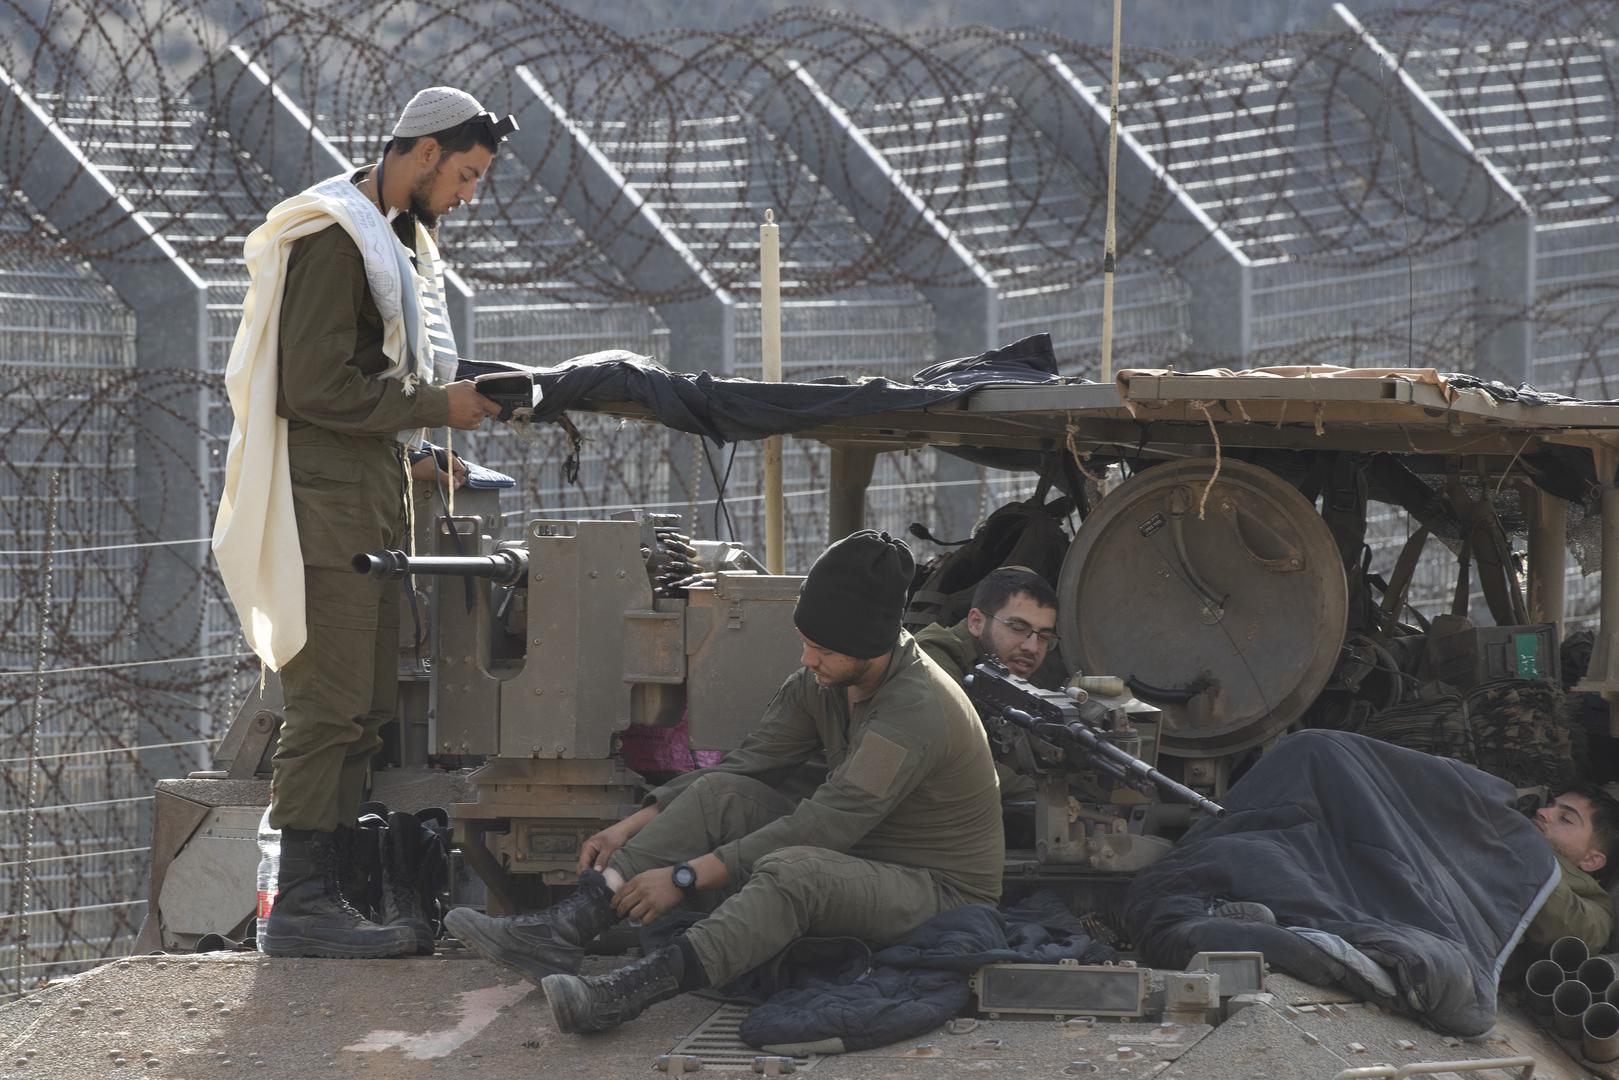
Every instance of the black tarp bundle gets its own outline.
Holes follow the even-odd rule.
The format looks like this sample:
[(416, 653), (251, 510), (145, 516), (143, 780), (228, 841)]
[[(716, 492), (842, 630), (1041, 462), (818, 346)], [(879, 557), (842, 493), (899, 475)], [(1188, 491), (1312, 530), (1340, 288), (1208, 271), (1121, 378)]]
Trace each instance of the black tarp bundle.
[[(1318, 985), (1336, 985), (1422, 1020), (1441, 1031), (1471, 1037), (1495, 1024), (1498, 979), (1505, 960), (1560, 877), (1551, 847), (1515, 806), (1513, 786), (1470, 766), (1343, 732), (1311, 730), (1287, 736), (1255, 764), (1224, 797), (1225, 818), (1201, 820), (1166, 856), (1137, 875), (1126, 898), (1124, 920), (1144, 959), (1156, 967), (1179, 968), (1200, 951), (1261, 951), (1271, 966)], [(1259, 902), (1272, 910), (1278, 925), (1214, 915), (1228, 901)]]
[(458, 377), (467, 378), (505, 373), (533, 382), (542, 393), (532, 417), (535, 422), (552, 421), (588, 403), (632, 402), (648, 408), (661, 425), (702, 436), (719, 443), (762, 439), (771, 435), (803, 431), (817, 425), (881, 412), (927, 408), (952, 403), (985, 385), (1060, 382), (1049, 334), (1038, 334), (977, 356), (940, 363), (920, 372), (914, 385), (876, 378), (853, 382), (843, 379), (798, 383), (768, 383), (668, 371), (649, 358), (620, 350), (591, 353), (549, 368), (526, 368), (516, 365), (462, 359)]

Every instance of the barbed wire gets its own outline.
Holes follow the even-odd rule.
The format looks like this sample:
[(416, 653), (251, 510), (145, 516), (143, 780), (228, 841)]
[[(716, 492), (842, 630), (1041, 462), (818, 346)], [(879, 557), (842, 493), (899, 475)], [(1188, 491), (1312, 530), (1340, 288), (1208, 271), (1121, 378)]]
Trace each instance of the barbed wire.
[[(1068, 96), (1046, 57), (1060, 57), (1093, 92), (1102, 89), (1108, 56), (1096, 47), (1062, 38), (973, 28), (908, 37), (853, 15), (797, 10), (732, 31), (629, 38), (547, 3), (365, 4), (168, 5), (153, 25), (115, 4), (82, 1), (53, 6), (46, 24), (22, 19), (0, 62), (81, 139), (91, 160), (116, 141), (120, 169), (138, 175), (229, 176), (244, 205), (231, 207), (233, 223), (261, 214), (283, 194), (256, 163), (206, 127), (206, 110), (246, 76), (223, 59), (238, 44), (365, 161), (408, 94), (429, 79), (473, 87), (494, 106), (515, 107), (533, 97), (514, 72), (527, 67), (675, 226), (702, 227), (702, 261), (723, 289), (751, 294), (758, 208), (777, 206), (797, 268), (787, 287), (801, 296), (825, 296), (850, 287), (960, 285), (954, 267), (921, 274), (907, 257), (930, 238), (923, 224), (897, 213), (879, 229), (830, 228), (849, 212), (783, 150), (783, 135), (754, 120), (796, 62), (857, 122), (909, 139), (902, 171), (944, 221), (971, 213), (975, 190), (993, 189), (1009, 203), (997, 220), (1004, 233), (981, 258), (1032, 283), (1085, 281), (1099, 276), (1097, 168), (1081, 169), (1014, 101), (1017, 95)], [(1402, 93), (1382, 94), (1387, 116), (1366, 116), (1355, 89), (1368, 79), (1367, 49), (1357, 33), (1343, 27), (1212, 48), (1194, 57), (1127, 49), (1122, 111), (1128, 129), (1183, 186), (1216, 193), (1204, 203), (1215, 224), (1263, 257), (1358, 268), (1430, 252), (1492, 227), (1514, 208), (1496, 199), (1456, 199), (1449, 173), (1468, 164), (1457, 147), (1418, 137), (1404, 153), (1388, 133), (1421, 120)], [(1619, 198), (1619, 180), (1576, 150), (1609, 153), (1615, 137), (1612, 1), (1566, 0), (1548, 5), (1505, 4), (1368, 14), (1365, 27), (1438, 103), (1488, 101), (1449, 112), (1540, 213), (1609, 214)], [(535, 210), (534, 185), (555, 156), (570, 158), (578, 148), (556, 137), (540, 159), (501, 161), (465, 231), (522, 250), (521, 265), (466, 268), (469, 281), (504, 287), (545, 282), (554, 297), (661, 304), (696, 297), (689, 284), (658, 291), (635, 279), (651, 248), (603, 257), (627, 240), (626, 190), (604, 190), (570, 203), (566, 186), (589, 182), (577, 168), (551, 197), (591, 212), (568, 222)], [(1153, 255), (1152, 232), (1170, 206), (1162, 191), (1124, 192), (1122, 258), (1161, 272), (1173, 269)], [(121, 191), (135, 211), (175, 225), (199, 210), (197, 192), (138, 182)], [(116, 220), (79, 221), (64, 239), (85, 256), (138, 258), (135, 241), (114, 241)], [(1537, 116), (1528, 137), (1497, 138), (1487, 117), (1504, 102)], [(197, 256), (235, 260), (239, 238), (227, 229), (191, 234)], [(133, 147), (115, 133), (127, 122), (190, 135)], [(795, 142), (838, 141), (832, 121), (802, 114)], [(7, 109), (6, 156), (20, 160), (36, 141)]]
[[(153, 783), (199, 765), (257, 672), (202, 544), (219, 490), (231, 421), (221, 379), (246, 286), (241, 242), (278, 200), (337, 167), (309, 141), (277, 134), (275, 104), (236, 57), (256, 62), (351, 162), (373, 161), (400, 106), (424, 84), (459, 84), (493, 109), (546, 118), (528, 80), (541, 86), (583, 139), (552, 118), (543, 138), (503, 151), (471, 211), (445, 221), (441, 244), (472, 293), (477, 355), (542, 364), (610, 345), (661, 356), (679, 344), (678, 310), (722, 291), (735, 302), (737, 372), (757, 372), (757, 226), (768, 206), (782, 223), (789, 374), (909, 374), (939, 358), (939, 297), (991, 283), (1006, 336), (1050, 329), (1067, 374), (1092, 374), (1099, 326), (1107, 52), (1053, 33), (964, 28), (903, 34), (854, 14), (795, 9), (722, 32), (621, 33), (545, 0), (229, 3), (0, 0), (0, 584), (0, 729), (16, 747), (39, 706), (38, 752), (0, 760), (7, 805), (0, 840), (16, 850), (26, 820), (36, 901), (0, 924), (9, 987), (129, 949), (145, 890)], [(1180, 49), (1125, 49), (1121, 101), (1129, 182), (1120, 184), (1119, 364), (1188, 368), (1272, 361), (1474, 368), (1492, 340), (1523, 330), (1535, 343), (1530, 374), (1547, 388), (1611, 399), (1619, 389), (1619, 88), (1615, 88), (1619, 0), (1510, 1), (1362, 12), (1308, 32)], [(561, 513), (646, 505), (686, 511), (693, 532), (724, 532), (696, 440), (586, 416), (580, 478), (565, 479), (568, 436), (550, 429), (521, 445), (499, 433), (457, 441), (462, 451), (517, 478), (512, 504)], [(980, 510), (1019, 490), (1016, 477), (937, 482), (929, 454), (886, 455), (871, 489), (873, 517), (896, 533), (963, 490)], [(789, 558), (802, 567), (824, 540), (825, 451), (805, 442), (789, 450)], [(161, 345), (129, 296), (182, 265), (206, 307), (198, 337)], [(1253, 309), (1246, 352), (1206, 333), (1209, 282), (1247, 274)], [(728, 526), (754, 544), (762, 533), (762, 471), (746, 446), (730, 465)], [(694, 257), (701, 275), (662, 270), (672, 241)], [(1518, 269), (1525, 288), (1502, 288), (1482, 269)], [(875, 153), (898, 182), (860, 182)], [(46, 522), (51, 476), (61, 476), (54, 526)]]

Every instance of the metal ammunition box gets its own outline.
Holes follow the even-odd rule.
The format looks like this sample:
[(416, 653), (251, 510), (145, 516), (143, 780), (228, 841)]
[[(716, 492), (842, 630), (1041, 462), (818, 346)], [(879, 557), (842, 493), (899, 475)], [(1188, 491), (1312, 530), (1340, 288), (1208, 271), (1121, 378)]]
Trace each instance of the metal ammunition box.
[(1084, 965), (1066, 961), (1055, 964), (989, 964), (979, 970), (970, 983), (979, 1000), (979, 1011), (993, 1016), (1027, 1014), (1049, 1016), (1100, 1016), (1137, 1017), (1144, 1014), (1149, 970), (1132, 966)]

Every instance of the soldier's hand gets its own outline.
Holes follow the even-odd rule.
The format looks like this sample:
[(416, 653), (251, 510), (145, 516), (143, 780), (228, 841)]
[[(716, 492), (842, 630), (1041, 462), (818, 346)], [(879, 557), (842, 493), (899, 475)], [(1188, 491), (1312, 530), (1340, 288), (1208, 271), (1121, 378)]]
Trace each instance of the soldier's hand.
[(650, 806), (589, 837), (582, 846), (577, 871), (581, 873), (589, 869), (605, 870), (610, 856), (637, 834), (658, 812), (657, 806)]
[(468, 379), (448, 384), (445, 388), (449, 404), (448, 427), (464, 430), (477, 429), (486, 417), (499, 415), (500, 406), (477, 391), (475, 383)]
[(448, 473), (441, 471), (438, 467), (435, 455), (429, 454), (411, 465), (412, 478), (419, 484), (430, 484), (435, 482), (446, 486), (453, 483), (454, 488), (458, 489), (465, 485), (467, 474), (465, 466), (458, 457), (452, 455), (452, 470)]
[(652, 922), (679, 904), (684, 896), (683, 890), (673, 882), (673, 868), (657, 868), (642, 873), (626, 882), (614, 896), (613, 907), (621, 918), (631, 919), (643, 924)]
[(580, 873), (592, 869), (599, 871), (604, 870), (611, 855), (621, 847), (628, 839), (619, 831), (622, 822), (600, 831), (588, 838), (582, 845), (577, 869)]

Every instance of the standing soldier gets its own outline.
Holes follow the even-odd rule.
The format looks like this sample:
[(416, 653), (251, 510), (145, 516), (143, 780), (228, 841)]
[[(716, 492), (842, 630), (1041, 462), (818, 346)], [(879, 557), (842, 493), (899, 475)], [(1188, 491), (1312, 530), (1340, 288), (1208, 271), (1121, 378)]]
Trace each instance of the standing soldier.
[[(393, 718), (397, 693), (398, 589), (349, 568), (353, 553), (402, 545), (410, 483), (405, 449), (429, 427), (476, 428), (499, 407), (454, 377), (456, 352), (447, 317), (435, 235), (438, 217), (471, 200), (501, 141), (516, 125), (488, 114), (471, 95), (449, 87), (430, 87), (411, 98), (377, 164), (324, 181), (275, 206), (244, 244), (251, 283), (225, 378), (235, 420), (212, 547), (248, 643), (280, 680), (286, 708), (274, 760), (270, 823), (282, 831), (278, 889), (272, 913), (260, 931), (264, 951), (273, 956), (383, 957), (415, 952), (417, 936), (410, 926), (379, 926), (361, 917), (338, 892), (341, 831), (353, 827), (382, 724)], [(420, 471), (436, 482), (436, 463)]]

